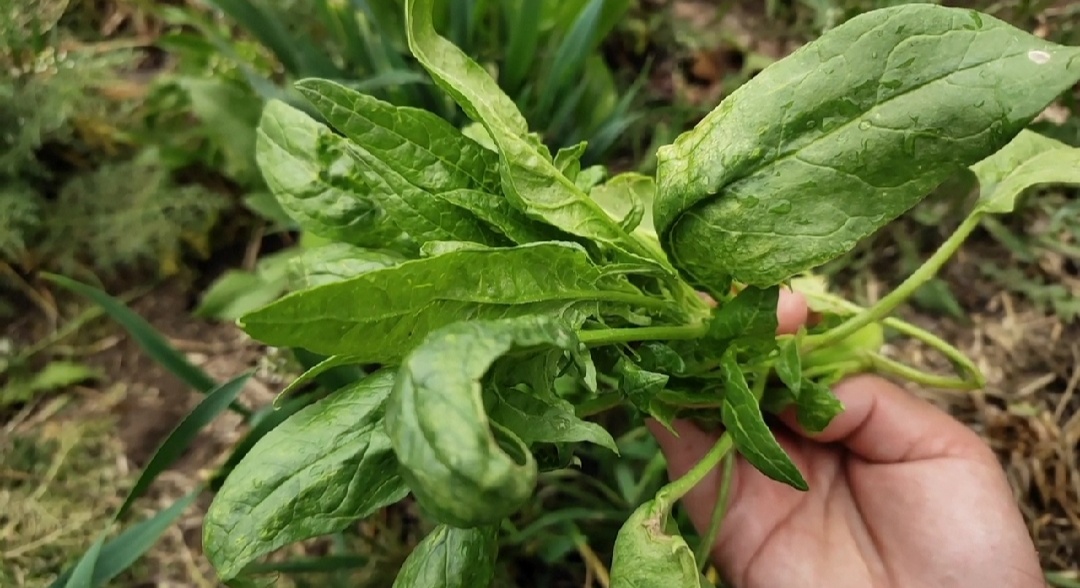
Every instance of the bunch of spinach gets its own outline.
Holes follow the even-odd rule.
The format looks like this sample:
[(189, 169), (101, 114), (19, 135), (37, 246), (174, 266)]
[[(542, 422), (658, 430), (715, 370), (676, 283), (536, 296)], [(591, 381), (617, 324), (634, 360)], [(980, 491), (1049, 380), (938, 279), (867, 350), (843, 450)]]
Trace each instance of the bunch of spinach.
[[(943, 340), (887, 315), (936, 272), (986, 214), (1008, 213), (1021, 191), (1037, 183), (1080, 181), (1080, 151), (1024, 129), (1040, 111), (1080, 78), (1080, 49), (1052, 44), (975, 11), (913, 4), (874, 11), (852, 19), (769, 68), (731, 95), (695, 128), (659, 150), (656, 178), (580, 166), (584, 144), (551, 154), (487, 72), (434, 30), (432, 0), (405, 2), (408, 45), (415, 58), (484, 132), (466, 134), (427, 111), (394, 106), (326, 80), (303, 80), (297, 87), (333, 129), (280, 102), (268, 104), (259, 129), (258, 162), (281, 205), (306, 230), (333, 241), (291, 260), (297, 291), (241, 318), (249, 335), (270, 345), (303, 348), (328, 356), (283, 393), (334, 366), (366, 365), (372, 374), (295, 413), (257, 443), (225, 480), (204, 521), (205, 550), (223, 580), (234, 580), (258, 557), (290, 543), (336, 531), (410, 495), (439, 525), (406, 560), (395, 587), (489, 585), (497, 558), (499, 525), (532, 496), (539, 471), (572, 466), (575, 444), (590, 443), (618, 451), (609, 432), (586, 417), (621, 405), (668, 423), (677, 416), (724, 428), (720, 441), (697, 466), (634, 511), (615, 541), (612, 586), (706, 585), (699, 562), (669, 516), (674, 503), (733, 450), (768, 476), (805, 491), (808, 484), (765, 425), (764, 413), (794, 408), (803, 427), (821, 431), (842, 408), (828, 386), (852, 371), (875, 370), (942, 387), (977, 388), (983, 379), (971, 362)], [(922, 268), (872, 308), (864, 309), (829, 294), (808, 272), (852, 248), (957, 172), (977, 175), (983, 192), (968, 218)], [(885, 326), (922, 340), (948, 356), (959, 375), (924, 374), (880, 354)], [(792, 335), (777, 335), (777, 296), (785, 284), (803, 291), (823, 320)]]

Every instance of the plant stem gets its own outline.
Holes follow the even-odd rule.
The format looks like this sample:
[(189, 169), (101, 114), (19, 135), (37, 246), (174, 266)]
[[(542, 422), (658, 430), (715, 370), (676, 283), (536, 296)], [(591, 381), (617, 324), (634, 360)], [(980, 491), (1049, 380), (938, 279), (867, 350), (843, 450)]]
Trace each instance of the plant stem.
[(721, 475), (722, 480), (719, 495), (713, 511), (711, 520), (705, 536), (699, 544), (695, 556), (701, 571), (708, 565), (709, 555), (718, 535), (726, 511), (735, 463), (734, 456), (728, 455), (723, 459), (723, 471)]
[[(970, 388), (978, 388), (985, 385), (985, 378), (975, 364), (957, 348), (933, 334), (917, 326), (894, 317), (886, 317), (880, 320), (884, 325), (912, 338), (920, 341), (945, 356), (962, 374), (966, 373), (965, 381), (970, 383)], [(853, 303), (835, 295), (816, 293), (804, 293), (807, 297), (850, 310), (853, 315), (866, 310)], [(810, 335), (804, 338), (803, 351), (820, 346), (822, 337), (829, 335), (830, 331), (819, 335)]]
[(863, 327), (883, 318), (902, 304), (920, 287), (934, 277), (937, 273), (959, 248), (972, 231), (979, 226), (983, 214), (979, 212), (972, 212), (932, 256), (900, 285), (870, 308), (851, 318), (840, 325), (819, 335), (807, 338), (803, 349), (807, 352), (815, 348), (833, 344), (851, 335)]
[(708, 473), (717, 466), (733, 446), (733, 440), (730, 433), (724, 432), (707, 454), (684, 475), (661, 489), (657, 494), (657, 502), (662, 502), (667, 505), (673, 504), (684, 496), (699, 483), (703, 480)]
[(578, 337), (581, 342), (591, 347), (613, 344), (652, 340), (694, 339), (703, 336), (707, 331), (708, 327), (707, 323), (685, 325), (631, 328), (598, 329), (578, 332)]
[(866, 355), (872, 365), (878, 372), (894, 375), (924, 386), (942, 389), (955, 390), (968, 390), (972, 388), (971, 382), (962, 378), (948, 377), (927, 373), (892, 359), (883, 356), (875, 352), (867, 352)]

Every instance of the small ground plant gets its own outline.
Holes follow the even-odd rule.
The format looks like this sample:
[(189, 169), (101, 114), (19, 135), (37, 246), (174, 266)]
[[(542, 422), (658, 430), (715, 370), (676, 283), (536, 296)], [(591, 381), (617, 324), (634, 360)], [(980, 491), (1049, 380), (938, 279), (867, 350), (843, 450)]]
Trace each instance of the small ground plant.
[[(706, 586), (701, 563), (672, 520), (672, 507), (706, 474), (734, 451), (777, 482), (807, 491), (807, 481), (774, 439), (764, 415), (792, 408), (805, 428), (820, 431), (843, 409), (828, 387), (847, 373), (872, 370), (943, 388), (972, 389), (984, 382), (972, 362), (938, 337), (889, 316), (952, 255), (985, 215), (1009, 213), (1025, 188), (1044, 183), (1080, 182), (1080, 151), (1025, 129), (1029, 122), (1080, 78), (1080, 49), (1047, 42), (979, 12), (921, 4), (875, 10), (852, 19), (765, 70), (728, 97), (699, 125), (658, 151), (656, 177), (580, 166), (584, 144), (551, 154), (489, 74), (434, 29), (432, 0), (405, 2), (408, 47), (430, 76), (485, 132), (466, 135), (430, 112), (391, 105), (328, 80), (308, 79), (296, 85), (330, 127), (279, 101), (268, 104), (259, 127), (257, 162), (281, 205), (303, 229), (330, 241), (290, 260), (296, 291), (240, 318), (246, 332), (269, 345), (304, 348), (329, 357), (284, 390), (283, 395), (335, 365), (367, 365), (370, 374), (291, 415), (258, 442), (224, 481), (204, 521), (204, 550), (224, 581), (239, 582), (256, 559), (289, 543), (333, 533), (411, 495), (438, 527), (416, 547), (398, 574), (395, 587), (487, 586), (496, 566), (500, 525), (531, 498), (540, 471), (575, 466), (575, 446), (587, 442), (618, 451), (609, 431), (587, 417), (624, 405), (668, 424), (677, 416), (724, 429), (719, 441), (700, 463), (638, 507), (619, 532), (612, 556), (611, 586)], [(917, 204), (930, 191), (958, 173), (976, 176), (980, 197), (964, 221), (934, 255), (895, 290), (867, 309), (833, 296), (810, 273)], [(881, 354), (885, 329), (919, 339), (951, 360), (956, 375), (925, 374)], [(803, 291), (823, 319), (793, 335), (777, 335), (776, 305), (785, 284)]]

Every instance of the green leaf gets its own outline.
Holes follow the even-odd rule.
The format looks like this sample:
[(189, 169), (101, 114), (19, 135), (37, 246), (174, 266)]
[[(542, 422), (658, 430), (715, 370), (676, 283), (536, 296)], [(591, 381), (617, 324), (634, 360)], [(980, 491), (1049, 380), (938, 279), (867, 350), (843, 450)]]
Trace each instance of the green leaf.
[(803, 379), (802, 374), (801, 358), (796, 339), (792, 337), (780, 345), (780, 352), (776, 360), (775, 368), (777, 375), (783, 383), (789, 387), (791, 391), (795, 396), (799, 395)]
[(729, 342), (738, 341), (748, 345), (764, 341), (774, 345), (778, 325), (777, 308), (779, 297), (779, 287), (760, 288), (749, 285), (729, 301), (721, 304), (714, 312), (709, 327), (709, 337), (720, 342)]
[(316, 379), (321, 375), (330, 370), (343, 366), (359, 365), (363, 363), (361, 358), (356, 356), (344, 355), (334, 355), (324, 359), (304, 372), (283, 388), (274, 401), (275, 406), (279, 405), (282, 400), (295, 392), (301, 387)]
[(280, 101), (272, 100), (264, 108), (256, 138), (256, 159), (267, 185), (285, 210), (304, 230), (325, 238), (364, 247), (385, 247), (399, 238), (402, 232), (390, 219), (384, 207), (372, 198), (372, 188), (365, 181), (359, 165), (349, 151), (349, 141), (301, 111)]
[(619, 389), (631, 402), (638, 409), (652, 417), (674, 433), (672, 422), (676, 412), (675, 408), (660, 401), (657, 396), (664, 391), (670, 379), (668, 375), (645, 370), (622, 356), (615, 365), (614, 372), (619, 377)]
[(502, 240), (465, 210), (442, 199), (441, 194), (458, 190), (472, 190), (493, 195), (491, 199), (501, 199), (497, 155), (469, 139), (446, 121), (429, 112), (413, 108), (397, 107), (327, 80), (305, 80), (296, 84), (297, 88), (332, 125), (349, 139), (346, 150), (356, 160), (357, 170), (372, 189), (380, 192), (378, 199), (397, 226), (421, 243), (431, 240), (450, 240), (471, 241), (491, 245), (500, 244)]
[(438, 526), (419, 543), (406, 559), (393, 584), (393, 588), (485, 588), (491, 585), (494, 578), (496, 560), (498, 552), (498, 527), (491, 526), (463, 529), (442, 524)]
[(1080, 184), (1080, 149), (1030, 131), (1025, 130), (1001, 150), (971, 167), (979, 181), (980, 195), (976, 210), (993, 214), (1007, 214), (1015, 209), (1017, 199), (1025, 190), (1039, 185), (1054, 184)]
[(64, 588), (93, 588), (94, 585), (93, 578), (95, 566), (101, 552), (105, 538), (104, 536), (100, 536), (91, 546), (72, 570), (70, 577), (66, 583)]
[(587, 142), (580, 142), (572, 146), (566, 147), (559, 149), (554, 158), (553, 163), (560, 173), (572, 182), (575, 181), (581, 170), (581, 157), (585, 152), (588, 146)]
[(8, 380), (0, 389), (0, 407), (28, 401), (41, 393), (60, 390), (81, 382), (100, 378), (102, 374), (99, 370), (81, 363), (59, 360), (48, 362), (39, 372), (27, 377), (9, 376)]
[(632, 172), (617, 175), (606, 182), (593, 188), (589, 193), (590, 197), (603, 207), (605, 211), (618, 221), (621, 227), (628, 232), (640, 229), (644, 234), (655, 236), (652, 220), (652, 207), (655, 191), (655, 183), (652, 177)]
[(508, 354), (520, 355), (558, 350), (571, 351), (583, 349), (570, 326), (549, 317), (529, 316), (492, 321), (476, 320), (457, 322), (433, 332), (404, 359), (386, 412), (386, 428), (402, 468), (402, 474), (421, 506), (441, 522), (464, 528), (493, 524), (517, 510), (531, 496), (537, 480), (537, 464), (523, 441), (512, 432), (490, 420), (483, 407), (481, 382), (495, 361)]
[(226, 320), (235, 320), (244, 314), (271, 302), (282, 294), (287, 286), (287, 269), (290, 262), (300, 251), (296, 249), (288, 249), (266, 256), (259, 260), (253, 272), (238, 270), (228, 270), (213, 283), (203, 294), (199, 305), (193, 314), (200, 317), (209, 317)]
[(818, 433), (824, 430), (834, 418), (844, 411), (843, 405), (828, 387), (812, 380), (807, 379), (800, 386), (801, 390), (796, 401), (796, 414), (798, 422), (803, 428), (812, 433)]
[(287, 269), (288, 281), (293, 289), (305, 289), (346, 280), (365, 273), (397, 265), (407, 259), (401, 255), (392, 251), (376, 250), (358, 247), (344, 243), (333, 243), (304, 250), (298, 255), (290, 259)]
[(551, 390), (541, 388), (523, 389), (519, 387), (514, 389), (503, 389), (491, 395), (495, 398), (486, 408), (490, 418), (505, 427), (527, 444), (538, 443), (560, 443), (589, 442), (607, 448), (618, 455), (618, 448), (613, 438), (602, 426), (578, 418), (571, 403), (554, 395)]
[(620, 529), (615, 542), (611, 567), (611, 588), (640, 588), (658, 586), (677, 588), (701, 588), (701, 578), (695, 556), (683, 537), (679, 535), (671, 520), (669, 506), (659, 499), (645, 502), (635, 510)]
[(433, 0), (407, 0), (406, 9), (408, 41), (410, 50), (439, 86), (447, 92), (472, 120), (482, 123), (498, 148), (503, 191), (512, 204), (532, 218), (546, 222), (566, 232), (609, 247), (639, 261), (660, 264), (649, 251), (633, 240), (579, 188), (556, 168), (550, 155), (530, 138), (527, 122), (516, 106), (484, 69), (453, 44), (436, 32), (432, 22)]
[(389, 504), (399, 502), (408, 492), (398, 473), (396, 460), (383, 427), (384, 409), (394, 383), (393, 371), (380, 371), (295, 413), (259, 440), (225, 480), (205, 516), (203, 538), (207, 556), (224, 582), (237, 576), (246, 565), (265, 553), (298, 541), (335, 532)]
[(656, 223), (664, 247), (675, 265), (699, 286), (724, 285), (730, 279), (758, 286), (774, 285), (851, 250), (855, 244), (907, 210), (952, 175), (1001, 149), (1049, 104), (1080, 78), (1080, 48), (1061, 46), (1031, 35), (995, 18), (974, 11), (919, 3), (875, 10), (854, 17), (766, 69), (731, 94), (694, 129), (658, 151)]
[(737, 449), (753, 465), (766, 476), (803, 491), (808, 490), (808, 485), (799, 470), (780, 446), (766, 424), (757, 399), (749, 388), (740, 368), (732, 353), (725, 353), (721, 360), (721, 366), (725, 380), (722, 416), (723, 424), (730, 433)]
[(328, 355), (354, 355), (370, 363), (386, 363), (401, 357), (430, 331), (461, 319), (478, 319), (540, 314), (562, 317), (575, 324), (597, 311), (600, 304), (656, 306), (666, 304), (654, 297), (644, 295), (624, 281), (601, 273), (581, 247), (563, 243), (540, 243), (509, 248), (464, 249), (412, 261), (290, 295), (243, 317), (239, 323), (252, 337), (274, 346), (297, 346)]
[(515, 243), (524, 244), (540, 241), (548, 241), (555, 240), (572, 241), (576, 238), (549, 225), (532, 219), (516, 208), (506, 199), (500, 196), (496, 197), (476, 190), (459, 190), (442, 194), (444, 200), (466, 210)]

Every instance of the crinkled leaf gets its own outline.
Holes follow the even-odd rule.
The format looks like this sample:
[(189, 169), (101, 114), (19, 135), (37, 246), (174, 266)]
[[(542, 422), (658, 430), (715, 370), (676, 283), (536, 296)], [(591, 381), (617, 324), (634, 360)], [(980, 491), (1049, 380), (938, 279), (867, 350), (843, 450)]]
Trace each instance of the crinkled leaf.
[(818, 433), (824, 430), (834, 418), (840, 414), (844, 408), (841, 402), (827, 386), (806, 378), (801, 385), (796, 404), (796, 414), (799, 424), (809, 432)]
[(432, 77), (461, 107), (471, 119), (484, 125), (498, 150), (503, 191), (512, 204), (532, 218), (546, 222), (566, 232), (609, 247), (643, 263), (651, 263), (651, 254), (636, 242), (573, 182), (561, 173), (540, 143), (530, 136), (527, 123), (515, 104), (484, 69), (448, 40), (437, 33), (432, 22), (434, 0), (407, 0), (405, 9), (408, 41), (411, 52)]
[(328, 355), (353, 355), (373, 364), (398, 359), (432, 330), (459, 320), (493, 318), (539, 314), (562, 317), (575, 324), (596, 311), (600, 304), (657, 306), (661, 301), (640, 293), (626, 282), (601, 273), (581, 247), (559, 243), (541, 243), (508, 248), (454, 251), (433, 257), (418, 259), (289, 295), (240, 319), (241, 326), (254, 338), (274, 346), (297, 346)]
[(442, 194), (442, 199), (466, 210), (515, 243), (522, 244), (540, 241), (557, 240), (572, 240), (571, 236), (547, 224), (531, 219), (512, 205), (503, 197), (481, 192), (476, 190), (458, 190)]
[(517, 389), (499, 391), (495, 395), (497, 400), (488, 407), (489, 416), (527, 443), (562, 443), (587, 442), (602, 446), (618, 454), (618, 447), (609, 432), (600, 425), (580, 419), (576, 415), (572, 403), (548, 393)]
[(722, 421), (725, 427), (731, 434), (736, 448), (756, 468), (769, 477), (803, 491), (808, 490), (808, 485), (799, 470), (777, 442), (774, 435), (765, 422), (757, 399), (749, 388), (742, 372), (732, 353), (726, 353), (721, 360), (721, 366), (725, 380)]
[(670, 534), (670, 509), (658, 500), (651, 500), (638, 507), (625, 522), (617, 535), (613, 551), (610, 579), (610, 588), (644, 588), (648, 587), (701, 588), (701, 577), (694, 554), (682, 536), (677, 534)]
[(619, 389), (631, 402), (637, 408), (655, 419), (674, 433), (672, 421), (676, 412), (675, 408), (662, 402), (658, 397), (667, 385), (670, 378), (665, 374), (649, 371), (642, 368), (625, 358), (620, 358), (613, 370), (619, 379)]
[(1065, 47), (1036, 37), (995, 18), (974, 11), (919, 3), (875, 10), (852, 18), (769, 67), (732, 93), (694, 129), (658, 151), (658, 197), (654, 213), (659, 234), (674, 264), (698, 285), (719, 289), (731, 278), (746, 284), (770, 286), (849, 251), (855, 244), (907, 210), (948, 177), (1001, 149), (1049, 104), (1080, 78), (1080, 47)]
[(387, 410), (385, 426), (401, 465), (401, 472), (421, 506), (440, 522), (465, 528), (496, 523), (517, 510), (531, 496), (537, 480), (537, 464), (520, 437), (489, 419), (483, 407), (482, 382), (494, 362), (504, 356), (546, 352), (552, 350), (578, 350), (581, 346), (569, 325), (549, 317), (527, 316), (493, 321), (475, 320), (456, 322), (431, 333), (403, 360)]
[(464, 529), (441, 524), (425, 537), (406, 559), (393, 584), (393, 588), (487, 588), (493, 581), (498, 550), (498, 527), (488, 526)]
[(553, 162), (556, 168), (571, 182), (575, 181), (581, 170), (581, 164), (580, 159), (586, 151), (588, 146), (587, 142), (582, 141), (575, 145), (559, 149), (554, 158)]
[(1039, 185), (1052, 184), (1080, 184), (1080, 149), (1030, 131), (1026, 129), (1001, 150), (971, 167), (979, 182), (980, 194), (977, 206), (978, 210), (994, 214), (1007, 214), (1014, 210), (1017, 198), (1026, 190)]
[(653, 178), (636, 172), (628, 172), (616, 176), (604, 183), (596, 186), (589, 191), (589, 197), (595, 201), (610, 215), (619, 222), (621, 227), (627, 231), (637, 231), (650, 235), (655, 235), (652, 218), (652, 209), (655, 192), (655, 182)]
[(709, 327), (708, 338), (725, 343), (736, 342), (742, 345), (757, 348), (763, 343), (769, 346), (774, 345), (778, 326), (777, 307), (779, 296), (779, 287), (760, 288), (749, 285), (729, 301), (721, 304), (714, 312)]
[(371, 249), (358, 247), (344, 243), (332, 243), (304, 250), (290, 260), (286, 269), (290, 285), (294, 290), (310, 288), (349, 279), (368, 272), (396, 265), (408, 259), (393, 251)]
[(203, 538), (206, 554), (223, 580), (230, 580), (257, 557), (294, 542), (340, 531), (351, 523), (407, 496), (407, 489), (398, 472), (398, 465), (383, 426), (384, 409), (394, 383), (393, 371), (380, 371), (311, 405), (302, 408), (259, 440), (226, 478), (205, 517)]
[(297, 83), (297, 88), (332, 125), (349, 139), (346, 150), (356, 161), (356, 171), (371, 188), (396, 225), (421, 243), (430, 240), (456, 240), (498, 245), (502, 239), (466, 210), (441, 198), (442, 193), (458, 190), (476, 190), (482, 193), (499, 194), (498, 157), (466, 137), (443, 119), (429, 112), (409, 107), (398, 107), (327, 80), (310, 79)]
[(803, 379), (802, 375), (801, 358), (797, 344), (796, 339), (792, 338), (780, 345), (780, 351), (775, 364), (775, 369), (778, 376), (783, 383), (789, 387), (795, 396), (799, 395)]
[(400, 238), (402, 231), (391, 222), (383, 207), (370, 197), (371, 189), (363, 180), (356, 163), (348, 151), (348, 141), (299, 110), (280, 101), (271, 100), (264, 108), (257, 135), (256, 158), (264, 179), (284, 210), (305, 230), (326, 238), (360, 246), (381, 247)]

